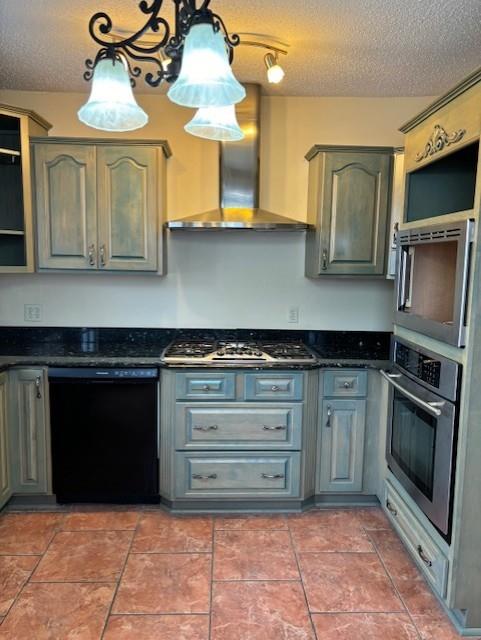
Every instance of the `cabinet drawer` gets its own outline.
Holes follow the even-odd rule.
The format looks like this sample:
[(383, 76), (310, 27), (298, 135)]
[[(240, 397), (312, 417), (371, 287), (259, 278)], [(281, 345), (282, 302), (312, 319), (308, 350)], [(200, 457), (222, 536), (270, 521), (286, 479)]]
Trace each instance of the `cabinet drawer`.
[(441, 597), (445, 597), (448, 571), (448, 560), (440, 548), (417, 519), (413, 513), (392, 485), (386, 480), (386, 488), (384, 508), (390, 520), (393, 524), (401, 538), (428, 580)]
[(300, 489), (300, 453), (281, 454), (276, 452), (263, 455), (246, 453), (241, 455), (217, 453), (201, 453), (193, 454), (178, 452), (176, 456), (176, 494), (177, 498), (194, 497), (274, 497), (278, 496), (298, 497)]
[(351, 370), (346, 369), (338, 371), (325, 371), (324, 376), (324, 396), (333, 396), (354, 397), (365, 396), (367, 391), (367, 371)]
[(285, 404), (255, 405), (244, 403), (237, 403), (229, 405), (208, 404), (204, 403), (193, 404), (178, 403), (176, 409), (176, 449), (183, 449), (301, 449), (302, 406)]
[(245, 375), (245, 399), (248, 400), (302, 400), (303, 394), (303, 373), (285, 374), (273, 374), (259, 373), (251, 374), (249, 373)]
[(203, 398), (208, 399), (235, 399), (235, 373), (178, 373), (176, 376), (176, 398), (181, 400), (186, 399), (199, 399)]

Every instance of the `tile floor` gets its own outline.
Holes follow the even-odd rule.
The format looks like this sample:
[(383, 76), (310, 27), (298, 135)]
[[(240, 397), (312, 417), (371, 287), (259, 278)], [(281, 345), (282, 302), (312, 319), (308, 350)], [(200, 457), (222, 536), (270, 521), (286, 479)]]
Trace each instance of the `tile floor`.
[(0, 516), (0, 640), (311, 640), (453, 640), (458, 637), (380, 509), (372, 508), (314, 510), (301, 515), (247, 516), (172, 516), (158, 509), (76, 508), (53, 512), (3, 512)]

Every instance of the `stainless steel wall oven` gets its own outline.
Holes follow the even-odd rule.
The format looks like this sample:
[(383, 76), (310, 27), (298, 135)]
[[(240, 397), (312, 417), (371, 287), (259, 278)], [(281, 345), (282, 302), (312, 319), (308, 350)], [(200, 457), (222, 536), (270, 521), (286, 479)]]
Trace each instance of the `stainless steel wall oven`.
[(458, 363), (401, 339), (393, 338), (393, 369), (381, 372), (391, 386), (391, 408), (388, 426), (386, 453), (388, 465), (394, 475), (425, 514), (445, 537), (449, 539), (454, 476), (461, 367)]
[(472, 219), (459, 222), (400, 231), (398, 237), (397, 278), (397, 303), (395, 313), (395, 323), (456, 346), (465, 346), (466, 312), (473, 224)]

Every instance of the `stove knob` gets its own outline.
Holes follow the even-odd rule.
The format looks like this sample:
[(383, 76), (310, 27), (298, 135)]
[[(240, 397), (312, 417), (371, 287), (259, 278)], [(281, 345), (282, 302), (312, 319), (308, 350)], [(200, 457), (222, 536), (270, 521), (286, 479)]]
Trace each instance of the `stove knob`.
[(253, 354), (257, 357), (262, 357), (262, 355), (263, 355), (261, 351), (257, 351)]
[(225, 356), (225, 353), (227, 353), (223, 350), (219, 350), (218, 352), (217, 350), (217, 355), (220, 356)]

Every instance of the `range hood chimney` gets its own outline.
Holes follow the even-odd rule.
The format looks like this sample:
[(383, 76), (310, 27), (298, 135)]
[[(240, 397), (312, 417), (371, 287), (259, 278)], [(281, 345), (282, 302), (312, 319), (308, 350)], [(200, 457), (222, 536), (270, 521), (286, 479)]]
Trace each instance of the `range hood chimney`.
[(256, 84), (245, 84), (247, 96), (236, 108), (239, 124), (245, 135), (243, 140), (236, 142), (220, 143), (220, 208), (176, 220), (168, 221), (165, 226), (172, 230), (256, 230), (260, 231), (277, 230), (293, 231), (308, 229), (306, 223), (284, 217), (259, 208), (259, 150), (260, 128), (260, 86)]

